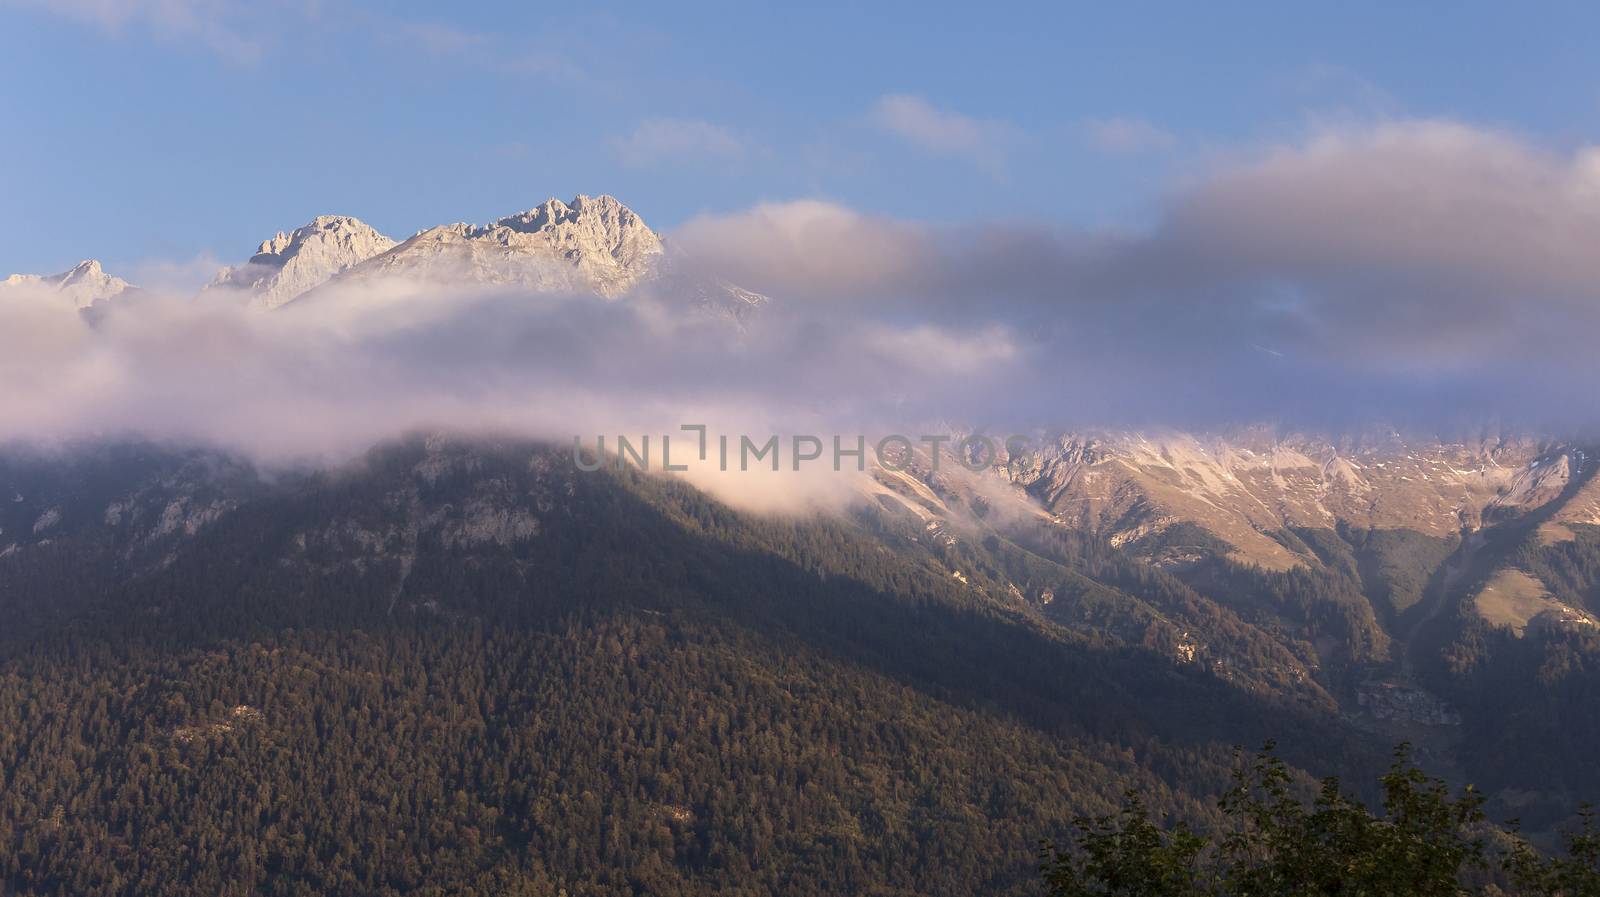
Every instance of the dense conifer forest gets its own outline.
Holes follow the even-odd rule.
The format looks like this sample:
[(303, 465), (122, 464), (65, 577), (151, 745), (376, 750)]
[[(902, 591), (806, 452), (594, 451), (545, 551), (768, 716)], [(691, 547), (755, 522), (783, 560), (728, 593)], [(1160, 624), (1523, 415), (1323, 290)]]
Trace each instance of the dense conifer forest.
[[(7, 892), (34, 895), (255, 894), (1038, 894), (1038, 843), (1070, 838), (1075, 818), (1116, 813), (1131, 790), (1151, 813), (1205, 830), (1226, 821), (1217, 804), (1236, 768), (1233, 746), (1277, 739), (1286, 775), (1302, 786), (1337, 773), (1375, 803), (1390, 741), (1342, 720), (1344, 691), (1387, 650), (1388, 620), (1422, 585), (1385, 572), (1385, 558), (1445, 546), (1374, 546), (1373, 534), (1285, 536), (1350, 560), (1327, 571), (1269, 574), (1216, 560), (1175, 572), (1061, 528), (936, 532), (885, 507), (844, 516), (760, 517), (735, 512), (681, 483), (631, 472), (577, 473), (562, 455), (518, 444), (438, 444), (413, 439), (330, 473), (267, 476), (208, 454), (127, 445), (64, 459), (12, 454), (0, 473), (19, 500), (0, 506), (0, 532), (25, 534), (0, 569), (0, 878)], [(1590, 784), (1577, 747), (1531, 746), (1540, 729), (1492, 733), (1473, 702), (1527, 701), (1532, 682), (1554, 683), (1530, 709), (1555, 721), (1590, 705), (1588, 664), (1600, 648), (1577, 637), (1511, 644), (1463, 625), (1446, 679), (1495, 745), (1569, 763), (1571, 788)], [(1474, 752), (1472, 771), (1512, 782), (1538, 771)], [(1539, 562), (1588, 571), (1590, 558), (1545, 553)], [(1381, 579), (1392, 607), (1365, 601)], [(1474, 677), (1520, 675), (1491, 690)]]

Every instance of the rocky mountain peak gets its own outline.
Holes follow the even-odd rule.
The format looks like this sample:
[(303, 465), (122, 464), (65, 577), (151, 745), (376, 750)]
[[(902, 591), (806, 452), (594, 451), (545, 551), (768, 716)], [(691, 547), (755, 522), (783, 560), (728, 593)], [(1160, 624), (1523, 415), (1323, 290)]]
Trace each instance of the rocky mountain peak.
[(358, 219), (347, 216), (323, 215), (289, 233), (279, 232), (260, 244), (254, 256), (242, 266), (223, 269), (208, 289), (230, 289), (246, 292), (251, 307), (269, 309), (283, 305), (346, 270), (395, 246), (395, 241)]
[(94, 259), (88, 259), (79, 262), (75, 267), (61, 275), (63, 282), (83, 282), (87, 280), (103, 279), (107, 277), (100, 262)]
[[(532, 293), (592, 294), (611, 300), (645, 285), (658, 296), (669, 296), (694, 309), (738, 321), (768, 298), (739, 288), (711, 274), (671, 261), (661, 238), (634, 211), (610, 195), (577, 195), (569, 203), (553, 197), (527, 210), (484, 224), (449, 224), (425, 229), (398, 243), (354, 216), (322, 215), (291, 231), (279, 231), (260, 243), (246, 263), (222, 269), (204, 291), (234, 296), (251, 309), (271, 311), (314, 293), (328, 296), (336, 286), (392, 280), (439, 292), (479, 288), (523, 290)], [(60, 288), (85, 307), (128, 288), (126, 282), (109, 276), (92, 260), (54, 277), (16, 276), (5, 283), (39, 283)]]
[(569, 204), (553, 198), (528, 211), (502, 218), (487, 230), (501, 227), (520, 234), (540, 235), (565, 253), (576, 253), (587, 256), (607, 255), (626, 268), (646, 262), (662, 252), (661, 240), (636, 213), (611, 196), (590, 197), (580, 194)]
[(86, 309), (104, 301), (115, 298), (134, 287), (125, 280), (106, 273), (98, 260), (85, 259), (68, 271), (53, 275), (18, 274), (9, 276), (0, 282), (0, 288), (18, 288), (31, 285), (37, 288), (54, 291), (73, 302), (78, 309)]
[(260, 260), (266, 262), (278, 260), (297, 253), (308, 244), (331, 240), (344, 243), (354, 243), (366, 240), (381, 242), (389, 239), (359, 219), (350, 216), (320, 215), (307, 224), (287, 234), (281, 231), (259, 245), (255, 255), (271, 257)]
[(552, 198), (529, 210), (484, 225), (454, 224), (427, 229), (340, 277), (343, 283), (354, 279), (401, 277), (414, 281), (497, 287), (515, 287), (536, 292), (580, 292), (615, 298), (654, 274), (663, 251), (661, 240), (637, 214), (612, 197), (579, 195), (570, 203)]

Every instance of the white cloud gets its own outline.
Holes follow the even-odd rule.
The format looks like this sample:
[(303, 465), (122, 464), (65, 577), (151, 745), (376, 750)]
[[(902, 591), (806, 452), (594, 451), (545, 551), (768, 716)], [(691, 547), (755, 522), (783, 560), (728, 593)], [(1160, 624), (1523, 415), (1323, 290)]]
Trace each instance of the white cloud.
[[(1297, 414), (1438, 418), (1467, 413), (1535, 415), (1562, 423), (1600, 424), (1600, 404), (1589, 387), (1600, 375), (1592, 343), (1600, 320), (1600, 146), (1557, 153), (1507, 133), (1446, 121), (1395, 121), (1323, 131), (1228, 158), (1168, 197), (1148, 232), (1116, 235), (976, 219), (940, 227), (868, 215), (831, 203), (801, 201), (693, 220), (674, 235), (699, 258), (713, 259), (750, 285), (831, 308), (842, 320), (861, 315), (930, 322), (963, 333), (999, 322), (1027, 339), (1017, 343), (1016, 367), (1029, 373), (1003, 395), (986, 397), (993, 407), (1058, 415), (1097, 409), (1108, 415), (1292, 419)], [(1053, 397), (1048, 386), (1068, 382), (1094, 386), (1087, 393)]]
[[(1014, 362), (1019, 350), (1006, 327), (952, 328), (935, 323), (877, 320), (864, 308), (847, 315), (794, 302), (766, 307), (740, 332), (729, 320), (696, 312), (697, 297), (646, 286), (613, 303), (589, 295), (527, 294), (512, 290), (376, 278), (337, 286), (305, 305), (255, 313), (206, 293), (193, 298), (151, 291), (107, 304), (89, 321), (53, 290), (32, 284), (0, 291), (0, 378), (16, 387), (0, 393), (0, 440), (67, 441), (128, 434), (216, 445), (270, 462), (348, 458), (378, 441), (419, 429), (503, 432), (570, 443), (573, 435), (663, 433), (686, 421), (715, 424), (725, 432), (843, 432), (930, 397), (954, 398)], [(904, 396), (907, 383), (929, 392)]]
[(881, 291), (913, 278), (938, 263), (929, 237), (921, 226), (888, 218), (866, 215), (838, 204), (819, 200), (801, 200), (783, 203), (770, 203), (732, 214), (697, 216), (672, 233), (672, 239), (703, 265), (751, 288), (786, 296), (824, 296)]
[(447, 24), (434, 22), (410, 22), (398, 21), (389, 26), (388, 36), (393, 39), (412, 44), (432, 54), (439, 55), (453, 55), (470, 52), (484, 51), (491, 43), (489, 35), (464, 30)]
[(137, 263), (126, 272), (129, 281), (141, 288), (174, 293), (193, 292), (212, 280), (224, 265), (217, 257), (209, 252), (204, 252), (189, 259), (145, 259)]
[(967, 158), (987, 168), (996, 168), (1003, 164), (1008, 151), (1016, 138), (1016, 128), (1004, 122), (980, 119), (937, 108), (925, 99), (914, 95), (895, 94), (881, 97), (872, 110), (872, 120), (880, 128), (931, 154)]
[(963, 374), (977, 373), (1007, 365), (1016, 360), (1021, 353), (1013, 335), (1005, 328), (997, 326), (983, 327), (974, 332), (939, 327), (925, 324), (907, 328), (875, 325), (864, 328), (864, 336), (868, 343), (900, 363), (905, 372), (925, 372), (941, 370)]
[(724, 127), (699, 119), (651, 118), (640, 122), (631, 134), (611, 140), (613, 150), (624, 164), (643, 167), (668, 162), (739, 161), (753, 151), (751, 140)]
[(223, 57), (245, 62), (255, 62), (262, 50), (262, 44), (255, 36), (252, 20), (264, 15), (274, 15), (293, 7), (285, 3), (254, 4), (233, 0), (3, 0), (9, 5), (40, 10), (110, 32), (120, 34), (135, 29), (144, 29), (162, 39), (178, 41), (198, 41)]
[(1086, 135), (1091, 144), (1103, 152), (1116, 155), (1130, 155), (1171, 150), (1177, 141), (1172, 134), (1145, 120), (1125, 117), (1116, 117), (1086, 122), (1085, 127)]
[[(381, 7), (325, 3), (320, 0), (0, 0), (0, 8), (32, 9), (122, 37), (146, 37), (177, 44), (198, 44), (230, 62), (255, 63), (272, 48), (304, 39), (313, 31), (366, 38), (410, 54), (425, 53), (504, 74), (553, 78), (573, 82), (584, 81), (588, 76), (568, 58), (579, 53), (574, 41), (551, 38), (547, 33), (525, 37), (522, 43), (537, 49), (525, 50), (500, 33), (468, 30), (440, 21), (413, 21), (390, 14)], [(566, 48), (563, 52), (552, 51), (552, 45)]]
[(1423, 120), (1319, 131), (1300, 143), (1273, 147), (1217, 171), (1174, 199), (1161, 230), (1142, 252), (1149, 269), (1249, 296), (1294, 296), (1279, 324), (1293, 339), (1349, 361), (1410, 367), (1469, 366), (1519, 359), (1531, 373), (1582, 351), (1572, 338), (1600, 325), (1600, 183), (1591, 148), (1562, 156), (1509, 134), (1446, 121)]
[(412, 427), (503, 429), (562, 439), (579, 432), (659, 432), (682, 421), (722, 420), (760, 432), (811, 427), (822, 433), (929, 420), (1009, 424), (1158, 422), (1178, 426), (1262, 420), (1387, 418), (1403, 422), (1490, 412), (1591, 426), (1600, 420), (1600, 361), (1592, 347), (1600, 316), (1600, 149), (1553, 153), (1511, 135), (1450, 122), (1417, 121), (1324, 132), (1229, 160), (1171, 197), (1147, 233), (1113, 236), (973, 217), (941, 226), (866, 214), (834, 202), (802, 200), (695, 219), (670, 235), (690, 264), (775, 296), (739, 332), (691, 311), (695, 296), (645, 290), (613, 302), (412, 284), (353, 284), (337, 303), (251, 316), (224, 303), (156, 297), (115, 304), (92, 325), (44, 289), (0, 298), (0, 383), (0, 439), (133, 431), (206, 440), (264, 455), (354, 451)]
[(1275, 147), (1219, 171), (1184, 193), (1172, 209), (1166, 236), (1206, 255), (1213, 265), (1270, 264), (1319, 273), (1390, 274), (1407, 271), (1515, 291), (1527, 297), (1600, 293), (1600, 173), (1593, 148), (1562, 156), (1534, 146), (1514, 136), (1446, 121), (1412, 121), (1318, 132), (1302, 143)]

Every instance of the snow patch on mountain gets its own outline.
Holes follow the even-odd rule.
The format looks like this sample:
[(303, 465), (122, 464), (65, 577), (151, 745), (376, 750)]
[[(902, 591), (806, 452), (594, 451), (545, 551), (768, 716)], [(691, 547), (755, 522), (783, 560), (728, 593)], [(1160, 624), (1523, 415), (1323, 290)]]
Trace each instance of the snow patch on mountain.
[(1180, 521), (1196, 524), (1232, 545), (1234, 559), (1280, 570), (1307, 561), (1276, 538), (1277, 532), (1291, 527), (1333, 528), (1343, 523), (1360, 528), (1401, 528), (1443, 538), (1483, 526), (1486, 519), (1525, 512), (1557, 501), (1568, 484), (1576, 453), (1569, 449), (1545, 449), (1530, 441), (1494, 439), (1459, 443), (1391, 438), (1336, 441), (1306, 436), (1284, 436), (1248, 431), (1228, 435), (1106, 431), (1057, 436), (1025, 459), (1010, 459), (996, 468), (1007, 481), (1025, 490), (1061, 524), (1100, 533), (1115, 543), (1131, 543)]

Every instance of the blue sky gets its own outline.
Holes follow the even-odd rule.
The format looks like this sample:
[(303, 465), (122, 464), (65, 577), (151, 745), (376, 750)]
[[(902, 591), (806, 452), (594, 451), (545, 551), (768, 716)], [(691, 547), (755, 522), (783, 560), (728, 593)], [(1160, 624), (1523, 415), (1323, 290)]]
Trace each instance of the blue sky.
[(745, 3), (597, 4), (551, 14), (546, 3), (233, 3), (228, 0), (0, 0), (0, 122), (0, 271), (56, 272), (91, 254), (119, 272), (243, 259), (261, 238), (325, 212), (357, 215), (396, 237), (444, 220), (482, 221), (575, 193), (614, 193), (658, 228), (670, 229), (698, 214), (813, 197), (916, 222), (1019, 220), (1071, 226), (1139, 228), (1165, 193), (1227, 158), (1330, 122), (1439, 118), (1490, 129), (1563, 153), (1590, 142), (1600, 123), (1600, 58), (1590, 51), (1600, 15), (1578, 3), (1517, 10), (1505, 4), (1345, 4), (1312, 12), (1278, 4), (986, 4), (762, 5)]

